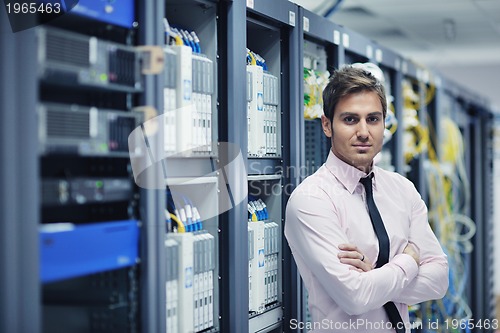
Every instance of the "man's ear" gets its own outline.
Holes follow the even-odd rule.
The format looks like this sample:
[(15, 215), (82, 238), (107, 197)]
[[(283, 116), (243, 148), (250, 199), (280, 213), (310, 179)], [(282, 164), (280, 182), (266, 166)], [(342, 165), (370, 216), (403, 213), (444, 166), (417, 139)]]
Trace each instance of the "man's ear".
[(323, 131), (328, 138), (331, 138), (332, 134), (332, 125), (330, 120), (324, 115), (322, 115), (321, 118), (322, 125)]

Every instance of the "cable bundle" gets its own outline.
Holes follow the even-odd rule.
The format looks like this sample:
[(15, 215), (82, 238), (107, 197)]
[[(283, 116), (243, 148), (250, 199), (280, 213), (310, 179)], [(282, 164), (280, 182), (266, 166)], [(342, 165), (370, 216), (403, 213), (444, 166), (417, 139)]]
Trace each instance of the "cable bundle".
[[(429, 139), (428, 129), (420, 122), (418, 115), (418, 110), (420, 110), (420, 96), (413, 88), (411, 82), (408, 80), (402, 80), (404, 103), (403, 114), (404, 133), (403, 138), (403, 145), (405, 160), (407, 164), (427, 150)], [(433, 90), (431, 90), (432, 94), (427, 94), (426, 105), (433, 97)]]
[[(177, 206), (171, 193), (171, 191), (167, 189), (167, 207), (165, 210), (165, 214), (167, 226), (167, 232), (176, 232), (181, 233), (198, 231), (203, 229), (201, 217), (197, 208), (193, 204), (189, 198), (179, 194), (175, 194), (176, 197), (180, 197), (180, 205), (177, 199)], [(176, 223), (172, 226), (172, 221)]]
[(189, 31), (183, 29), (170, 26), (167, 19), (164, 17), (164, 28), (166, 41), (166, 45), (185, 45), (191, 47), (193, 53), (200, 54), (201, 50), (200, 41), (197, 35), (194, 31), (189, 32)]
[(264, 221), (269, 219), (269, 215), (268, 213), (266, 204), (261, 200), (263, 199), (258, 199), (255, 197), (251, 195), (249, 195), (248, 200), (248, 221), (253, 221), (251, 222), (260, 221)]
[[(427, 302), (423, 306), (427, 319), (432, 322), (450, 320), (467, 320), (472, 319), (472, 312), (468, 304), (466, 293), (466, 287), (469, 280), (469, 266), (468, 254), (472, 252), (473, 247), (471, 240), (476, 231), (475, 223), (467, 216), (470, 206), (470, 187), (465, 168), (464, 153), (464, 142), (459, 127), (449, 118), (443, 118), (441, 132), (443, 134), (440, 140), (442, 156), (438, 159), (432, 145), (428, 144), (429, 160), (426, 166), (429, 197), (429, 220), (435, 233), (448, 257), (450, 271), (448, 292), (442, 300)], [(437, 142), (434, 134), (433, 139)]]
[(330, 75), (329, 71), (322, 72), (307, 68), (304, 68), (304, 115), (305, 119), (310, 120), (320, 118), (323, 113), (323, 104), (322, 93), (324, 89), (328, 83)]
[(258, 54), (254, 52), (247, 48), (247, 56), (246, 61), (247, 65), (256, 65), (262, 67), (264, 71), (267, 71), (268, 69), (265, 59)]

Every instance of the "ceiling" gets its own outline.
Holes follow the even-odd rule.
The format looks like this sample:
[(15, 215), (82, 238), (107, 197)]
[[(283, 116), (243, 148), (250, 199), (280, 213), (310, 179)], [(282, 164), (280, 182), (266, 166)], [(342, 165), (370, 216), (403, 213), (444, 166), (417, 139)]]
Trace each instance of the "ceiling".
[(462, 84), (488, 97), (496, 106), (500, 106), (500, 0), (330, 0), (294, 0), (292, 1), (311, 11), (323, 16), (329, 12), (328, 18), (334, 22), (343, 25), (364, 35), (416, 62), (439, 72), (445, 76)]

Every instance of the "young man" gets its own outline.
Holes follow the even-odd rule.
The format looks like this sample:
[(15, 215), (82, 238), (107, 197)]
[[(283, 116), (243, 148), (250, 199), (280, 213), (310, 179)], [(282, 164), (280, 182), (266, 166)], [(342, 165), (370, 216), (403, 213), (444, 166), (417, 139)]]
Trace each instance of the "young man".
[(427, 207), (411, 182), (399, 174), (384, 170), (373, 165), (373, 159), (382, 149), (385, 117), (387, 105), (384, 88), (376, 78), (363, 69), (347, 66), (335, 72), (323, 93), (324, 111), (322, 118), (323, 131), (331, 140), (332, 147), (326, 162), (318, 171), (303, 181), (292, 194), (286, 208), (285, 234), (301, 275), (309, 294), (309, 307), (312, 318), (311, 328), (316, 332), (410, 332), (408, 305), (443, 297), (448, 287), (448, 265), (446, 256), (428, 223)]

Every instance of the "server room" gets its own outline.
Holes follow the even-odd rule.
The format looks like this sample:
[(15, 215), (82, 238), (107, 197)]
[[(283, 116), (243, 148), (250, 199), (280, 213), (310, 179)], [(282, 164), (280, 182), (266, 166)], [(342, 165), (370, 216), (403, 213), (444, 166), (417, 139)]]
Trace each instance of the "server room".
[(0, 16), (0, 333), (279, 333), (360, 332), (407, 333), (500, 333), (500, 84), (500, 0), (146, 0), (2, 0)]

